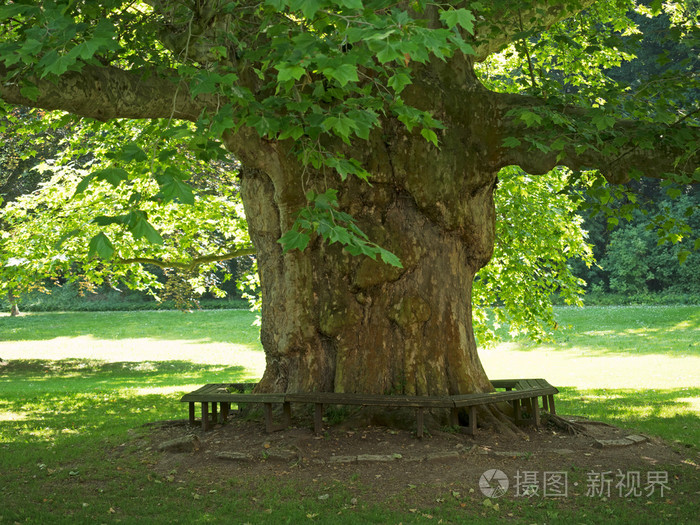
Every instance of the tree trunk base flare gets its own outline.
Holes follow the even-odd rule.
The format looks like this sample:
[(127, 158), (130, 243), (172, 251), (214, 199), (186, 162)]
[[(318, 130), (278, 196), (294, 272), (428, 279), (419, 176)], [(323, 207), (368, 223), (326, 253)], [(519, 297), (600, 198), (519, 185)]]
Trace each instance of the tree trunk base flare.
[[(368, 406), (333, 405), (325, 407), (324, 414), (325, 424), (336, 427), (340, 430), (354, 430), (365, 427), (376, 426), (412, 431), (416, 430), (417, 419), (416, 408)], [(525, 438), (526, 434), (516, 425), (512, 416), (508, 414), (508, 404), (499, 405), (485, 405), (477, 408), (477, 417), (479, 432), (496, 433), (513, 437)], [(447, 409), (425, 409), (423, 425), (426, 432), (437, 431), (453, 431), (458, 429), (451, 424), (450, 413)], [(462, 410), (459, 415), (459, 426), (463, 428), (468, 427), (468, 410)], [(313, 410), (310, 406), (303, 409), (309, 419), (313, 419)], [(281, 418), (282, 414), (280, 409), (275, 417)]]
[(512, 407), (507, 404), (494, 405), (486, 405), (478, 407), (477, 412), (477, 421), (480, 427), (487, 429), (492, 432), (512, 437), (517, 437), (524, 438), (525, 434), (516, 424), (512, 414)]
[(10, 316), (15, 317), (20, 315), (20, 313), (19, 309), (16, 304), (12, 304), (11, 307), (10, 312)]

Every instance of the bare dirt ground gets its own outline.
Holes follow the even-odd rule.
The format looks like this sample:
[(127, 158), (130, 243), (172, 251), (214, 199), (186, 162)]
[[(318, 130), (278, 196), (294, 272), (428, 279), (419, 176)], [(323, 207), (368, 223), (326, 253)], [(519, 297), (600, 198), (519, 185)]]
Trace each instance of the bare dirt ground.
[[(700, 454), (697, 449), (671, 447), (661, 440), (600, 423), (575, 419), (585, 427), (585, 434), (571, 434), (548, 422), (539, 429), (524, 427), (521, 435), (507, 436), (480, 429), (474, 437), (458, 432), (432, 431), (421, 439), (415, 438), (415, 432), (375, 426), (350, 428), (345, 425), (327, 426), (321, 436), (314, 435), (310, 422), (296, 421), (287, 429), (267, 434), (262, 423), (235, 417), (205, 433), (185, 421), (153, 423), (149, 432), (136, 439), (138, 448), (155, 475), (167, 480), (180, 479), (207, 480), (211, 485), (229, 479), (243, 479), (253, 486), (272, 478), (297, 484), (310, 494), (334, 482), (364, 486), (363, 500), (378, 502), (418, 487), (427, 504), (447, 491), (458, 490), (483, 497), (479, 491), (480, 476), (487, 470), (498, 469), (506, 473), (512, 481), (518, 472), (568, 472), (570, 479), (585, 480), (569, 487), (569, 494), (586, 494), (585, 472), (639, 472), (643, 474), (676, 466), (697, 482), (700, 494)], [(631, 443), (621, 447), (617, 441), (631, 435)]]

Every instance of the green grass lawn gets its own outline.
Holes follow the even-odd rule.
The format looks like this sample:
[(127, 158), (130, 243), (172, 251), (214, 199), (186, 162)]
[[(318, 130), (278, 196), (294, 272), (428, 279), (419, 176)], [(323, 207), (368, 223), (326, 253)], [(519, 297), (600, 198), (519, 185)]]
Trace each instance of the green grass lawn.
[[(320, 503), (315, 497), (300, 498), (293, 483), (272, 482), (253, 497), (246, 485), (234, 480), (200, 494), (194, 486), (174, 486), (153, 477), (128, 448), (135, 435), (148, 431), (139, 427), (148, 421), (186, 417), (178, 395), (208, 382), (248, 381), (259, 377), (265, 364), (251, 313), (244, 311), (199, 311), (189, 314), (174, 312), (57, 313), (36, 314), (13, 318), (0, 315), (0, 357), (10, 363), (0, 367), (0, 523), (216, 523), (279, 523), (282, 515), (289, 522), (425, 523), (450, 522), (494, 523), (494, 519), (477, 512), (468, 516), (443, 505), (410, 512), (398, 502), (390, 508), (369, 507), (348, 515), (343, 506), (348, 492), (337, 485), (329, 502)], [(556, 310), (561, 328), (553, 342), (542, 346), (515, 340), (480, 352), (489, 377), (544, 377), (563, 391), (558, 397), (558, 412), (588, 416), (679, 442), (679, 449), (697, 460), (700, 428), (700, 307), (602, 307)], [(597, 523), (607, 519), (620, 523), (635, 523), (638, 510), (630, 501), (611, 501), (589, 509), (562, 507), (548, 500), (533, 507), (503, 500), (503, 512), (516, 515), (508, 521), (530, 523)], [(690, 503), (671, 519), (659, 502), (658, 521), (691, 522), (699, 510)], [(104, 458), (104, 450), (127, 444), (121, 459)], [(274, 507), (274, 516), (263, 512)]]

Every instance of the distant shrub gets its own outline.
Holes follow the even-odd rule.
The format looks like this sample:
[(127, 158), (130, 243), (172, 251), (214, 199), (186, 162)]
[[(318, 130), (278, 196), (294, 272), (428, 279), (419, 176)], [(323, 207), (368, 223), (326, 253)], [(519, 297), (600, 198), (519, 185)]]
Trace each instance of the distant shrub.
[[(81, 294), (79, 287), (71, 282), (64, 285), (51, 288), (50, 293), (33, 292), (20, 298), (19, 305), (20, 311), (25, 312), (82, 311), (136, 311), (159, 310), (176, 310), (177, 307), (173, 301), (157, 301), (152, 297), (136, 292), (120, 292), (113, 289), (101, 290), (97, 293), (89, 293)], [(237, 298), (215, 299), (199, 299), (199, 309), (249, 309), (249, 304), (246, 299)], [(0, 311), (9, 311), (10, 306), (6, 297), (1, 297), (0, 302)]]

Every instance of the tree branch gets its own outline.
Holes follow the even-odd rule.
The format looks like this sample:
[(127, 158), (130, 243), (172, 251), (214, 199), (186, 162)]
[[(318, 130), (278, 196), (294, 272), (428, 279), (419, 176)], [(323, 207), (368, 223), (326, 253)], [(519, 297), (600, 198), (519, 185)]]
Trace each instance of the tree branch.
[[(531, 96), (493, 93), (492, 97), (501, 114), (501, 138), (497, 166), (518, 165), (530, 174), (544, 174), (558, 165), (564, 165), (576, 170), (599, 169), (608, 181), (614, 183), (627, 183), (634, 172), (653, 178), (669, 178), (668, 174), (692, 175), (700, 164), (700, 127), (680, 122), (668, 125), (621, 119), (608, 129), (598, 130), (592, 125), (590, 116), (584, 108), (570, 107), (558, 108), (559, 114), (566, 118), (569, 126), (576, 128), (573, 132), (567, 127), (557, 127), (550, 122), (528, 127), (523, 119), (506, 115), (511, 109), (537, 110), (541, 108), (554, 109), (544, 101)], [(568, 140), (562, 149), (547, 151), (537, 148), (526, 138), (531, 137), (545, 144), (568, 135)], [(579, 129), (587, 130), (589, 134), (596, 131), (598, 142), (577, 133)], [(513, 145), (516, 141), (511, 141), (511, 147), (503, 145), (503, 140), (509, 137), (515, 138), (519, 144)], [(610, 147), (615, 137), (625, 142), (616, 147)]]
[(172, 261), (141, 257), (122, 259), (117, 259), (120, 264), (151, 264), (159, 267), (163, 269), (173, 268), (183, 270), (193, 270), (201, 265), (213, 262), (218, 262), (248, 255), (256, 255), (255, 247), (247, 246), (224, 254), (215, 254), (197, 257), (188, 262)]
[[(63, 110), (71, 113), (104, 121), (115, 118), (174, 118), (195, 121), (204, 108), (217, 106), (214, 97), (197, 96), (193, 101), (188, 86), (183, 81), (178, 84), (177, 77), (173, 74), (172, 78), (163, 77), (163, 73), (144, 69), (124, 70), (111, 66), (98, 66), (86, 65), (79, 71), (69, 71), (57, 78), (40, 79), (35, 76), (23, 77), (0, 63), (0, 79), (13, 78), (0, 83), (0, 98), (11, 104), (54, 110)], [(34, 101), (21, 93), (22, 81), (28, 81), (37, 86), (40, 91)]]

